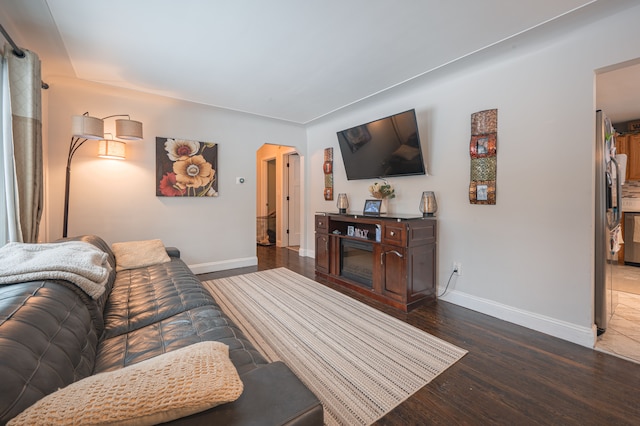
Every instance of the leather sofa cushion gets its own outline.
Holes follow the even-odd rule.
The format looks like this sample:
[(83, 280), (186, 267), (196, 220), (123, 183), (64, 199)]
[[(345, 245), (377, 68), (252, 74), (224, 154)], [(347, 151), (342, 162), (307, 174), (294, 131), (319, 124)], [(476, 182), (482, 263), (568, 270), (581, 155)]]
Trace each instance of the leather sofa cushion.
[(215, 305), (197, 307), (133, 331), (103, 340), (99, 345), (95, 369), (95, 373), (116, 370), (168, 352), (176, 350), (188, 345), (204, 341), (216, 341), (229, 345), (229, 356), (240, 375), (255, 368), (260, 365), (266, 364), (267, 360), (260, 354), (246, 338), (238, 327)]
[(323, 425), (323, 406), (316, 397), (283, 362), (275, 362), (259, 367), (241, 376), (244, 386), (244, 392), (236, 401), (166, 423), (168, 425), (202, 426), (215, 425), (235, 426), (258, 425), (277, 425), (298, 426)]
[(4, 286), (0, 286), (0, 425), (4, 423), (43, 397), (62, 387), (91, 375), (94, 367), (98, 337), (88, 308), (75, 291), (55, 281), (35, 281)]
[(104, 313), (105, 325), (104, 339), (127, 333), (197, 307), (216, 304), (213, 298), (183, 261), (177, 258), (171, 258), (171, 262), (130, 270), (118, 271), (110, 297), (107, 302)]

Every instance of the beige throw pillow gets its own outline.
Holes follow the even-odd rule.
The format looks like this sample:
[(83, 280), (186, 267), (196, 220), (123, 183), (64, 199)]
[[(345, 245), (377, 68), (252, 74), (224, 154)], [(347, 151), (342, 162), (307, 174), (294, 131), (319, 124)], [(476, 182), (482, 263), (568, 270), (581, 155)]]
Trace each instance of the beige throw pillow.
[(234, 366), (228, 357), (228, 346), (218, 342), (200, 342), (115, 371), (97, 374), (78, 381), (43, 398), (10, 421), (7, 425), (92, 425), (99, 424), (122, 425), (150, 425), (166, 422), (196, 413), (238, 399), (243, 390), (243, 385)]
[(170, 258), (166, 252), (163, 242), (158, 239), (153, 240), (136, 241), (126, 242), (121, 242), (112, 244), (112, 249), (116, 259), (116, 271), (139, 268), (163, 263), (170, 262)]

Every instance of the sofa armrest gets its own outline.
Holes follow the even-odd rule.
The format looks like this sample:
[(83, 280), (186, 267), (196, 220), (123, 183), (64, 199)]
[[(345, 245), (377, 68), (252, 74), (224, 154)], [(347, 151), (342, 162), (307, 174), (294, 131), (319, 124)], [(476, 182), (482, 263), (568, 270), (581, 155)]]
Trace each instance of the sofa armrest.
[(171, 257), (180, 258), (180, 254), (181, 254), (179, 249), (175, 247), (165, 247), (167, 254)]
[(265, 425), (272, 425), (319, 426), (323, 425), (323, 409), (319, 400), (297, 377), (283, 362), (274, 362), (259, 367), (241, 376), (245, 388), (239, 399), (231, 403), (221, 405), (212, 409), (167, 423), (173, 425), (210, 425), (215, 424), (232, 426)]

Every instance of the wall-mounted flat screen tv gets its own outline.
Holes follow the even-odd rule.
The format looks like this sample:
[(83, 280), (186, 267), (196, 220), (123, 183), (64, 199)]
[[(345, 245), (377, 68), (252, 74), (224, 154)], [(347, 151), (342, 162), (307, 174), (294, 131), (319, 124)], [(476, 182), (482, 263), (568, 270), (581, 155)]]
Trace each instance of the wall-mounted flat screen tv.
[(425, 174), (425, 168), (418, 131), (415, 109), (404, 112), (341, 131), (337, 133), (340, 148), (348, 180), (383, 178), (400, 176)]

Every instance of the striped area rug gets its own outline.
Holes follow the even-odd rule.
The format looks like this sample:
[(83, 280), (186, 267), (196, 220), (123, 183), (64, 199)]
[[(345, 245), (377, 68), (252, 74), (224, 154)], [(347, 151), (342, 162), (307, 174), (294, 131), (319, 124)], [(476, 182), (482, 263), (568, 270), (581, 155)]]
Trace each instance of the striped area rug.
[(313, 391), (323, 404), (326, 425), (368, 425), (378, 420), (466, 354), (465, 350), (459, 348), (314, 281), (284, 268), (270, 270), (204, 282), (224, 310), (243, 330), (256, 347), (271, 361), (282, 360)]

